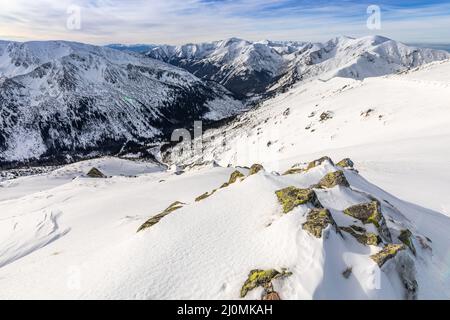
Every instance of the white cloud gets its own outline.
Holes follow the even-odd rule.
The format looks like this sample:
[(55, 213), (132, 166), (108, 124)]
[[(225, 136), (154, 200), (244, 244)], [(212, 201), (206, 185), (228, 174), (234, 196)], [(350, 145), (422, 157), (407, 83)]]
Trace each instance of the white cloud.
[[(268, 38), (285, 40), (289, 39), (322, 41), (340, 34), (360, 36), (372, 33), (366, 26), (366, 11), (364, 5), (330, 5), (299, 7), (280, 7), (272, 13), (268, 11), (260, 12), (261, 8), (273, 5), (279, 5), (287, 0), (250, 0), (220, 1), (184, 0), (130, 0), (126, 1), (112, 0), (0, 0), (0, 38), (20, 40), (42, 39), (60, 39), (103, 44), (115, 42), (128, 43), (177, 43), (208, 41), (235, 36), (255, 40)], [(390, 6), (382, 7), (383, 13), (382, 29), (376, 32), (403, 41), (450, 42), (450, 4), (414, 9), (401, 9)], [(81, 6), (81, 30), (66, 29), (67, 8), (72, 5)]]

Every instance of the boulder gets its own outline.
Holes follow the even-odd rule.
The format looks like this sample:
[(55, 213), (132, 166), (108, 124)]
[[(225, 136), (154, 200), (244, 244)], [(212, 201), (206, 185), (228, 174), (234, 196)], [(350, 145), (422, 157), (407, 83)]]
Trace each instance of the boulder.
[(330, 157), (328, 157), (326, 156), (321, 158), (310, 162), (308, 165), (306, 170), (309, 170), (318, 166), (327, 161), (331, 163), (332, 165), (334, 164)]
[(346, 158), (342, 160), (337, 163), (336, 165), (343, 168), (352, 168), (354, 167), (354, 163), (350, 158)]
[(352, 206), (344, 210), (344, 214), (348, 215), (361, 221), (365, 224), (372, 224), (376, 227), (382, 238), (388, 242), (392, 242), (391, 234), (390, 233), (383, 215), (382, 215), (380, 203), (376, 200), (368, 203), (359, 204)]
[(303, 230), (307, 231), (312, 235), (317, 238), (321, 238), (323, 231), (330, 225), (337, 226), (329, 210), (327, 209), (319, 209), (315, 208), (310, 211), (307, 216), (307, 220), (302, 226)]
[(398, 253), (399, 252), (406, 249), (405, 245), (401, 244), (388, 244), (379, 252), (369, 257), (377, 263), (380, 268), (389, 260), (395, 257)]
[(321, 188), (332, 188), (336, 186), (350, 187), (350, 185), (345, 176), (344, 172), (342, 171), (335, 171), (337, 172), (332, 172), (325, 175), (320, 181), (317, 185), (316, 187)]
[(351, 276), (352, 272), (352, 268), (350, 267), (347, 268), (347, 269), (342, 272), (343, 277), (346, 279), (347, 279)]
[(87, 176), (91, 178), (106, 178), (108, 177), (101, 172), (101, 171), (94, 167), (87, 173)]
[(290, 168), (290, 169), (286, 171), (283, 175), (287, 175), (298, 174), (306, 171), (304, 170), (306, 169), (298, 168)]
[(283, 207), (283, 212), (287, 213), (291, 211), (296, 207), (303, 204), (310, 203), (317, 207), (321, 208), (322, 207), (315, 193), (312, 189), (300, 189), (292, 186), (276, 191), (276, 195), (278, 198), (279, 202)]
[(245, 177), (241, 172), (236, 170), (236, 171), (233, 172), (230, 177), (228, 183), (228, 185), (235, 183), (238, 179), (241, 179)]
[(377, 235), (373, 233), (369, 233), (363, 228), (353, 225), (352, 226), (346, 227), (340, 227), (340, 230), (344, 231), (348, 233), (354, 237), (358, 242), (364, 245), (373, 245), (375, 246), (381, 243), (381, 238)]
[(249, 176), (256, 174), (262, 170), (264, 170), (264, 167), (260, 164), (254, 164), (250, 167)]

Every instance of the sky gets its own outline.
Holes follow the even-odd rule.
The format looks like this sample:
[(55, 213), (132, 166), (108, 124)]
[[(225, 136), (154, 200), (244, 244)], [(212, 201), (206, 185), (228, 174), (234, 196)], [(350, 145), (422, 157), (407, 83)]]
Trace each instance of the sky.
[(235, 37), (251, 40), (279, 40), (326, 41), (336, 36), (345, 35), (355, 37), (377, 34), (408, 43), (450, 43), (450, 0), (379, 0), (338, 0), (160, 0), (0, 0), (0, 39), (20, 41), (39, 40), (69, 40), (102, 45), (113, 43), (133, 44), (137, 43), (158, 44), (178, 44), (204, 42)]

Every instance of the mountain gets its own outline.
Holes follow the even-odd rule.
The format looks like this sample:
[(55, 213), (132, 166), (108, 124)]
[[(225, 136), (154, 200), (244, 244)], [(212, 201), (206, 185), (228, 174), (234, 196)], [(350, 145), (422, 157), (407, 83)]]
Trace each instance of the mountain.
[(216, 120), (233, 115), (243, 108), (241, 102), (235, 100), (232, 94), (218, 84), (199, 79), (186, 71), (139, 54), (72, 42), (54, 41), (50, 42), (0, 42), (0, 163), (31, 160), (62, 161), (66, 158), (123, 151), (128, 147), (148, 143), (167, 136), (175, 128), (190, 126), (195, 119)]
[(106, 47), (122, 51), (129, 51), (139, 53), (145, 53), (159, 46), (155, 45), (137, 44), (130, 45), (118, 44), (111, 44), (106, 46)]
[(294, 83), (320, 77), (326, 80), (334, 76), (349, 77), (359, 79), (389, 74), (401, 71), (434, 61), (450, 58), (449, 52), (421, 48), (409, 47), (401, 43), (379, 36), (370, 36), (357, 39), (346, 37), (339, 37), (324, 43), (290, 42), (282, 42), (268, 41), (252, 42), (234, 38), (210, 43), (194, 44), (189, 44), (181, 46), (160, 46), (152, 49), (146, 55), (186, 69), (198, 77), (218, 82), (234, 93), (244, 98), (257, 94), (265, 94), (285, 90)]

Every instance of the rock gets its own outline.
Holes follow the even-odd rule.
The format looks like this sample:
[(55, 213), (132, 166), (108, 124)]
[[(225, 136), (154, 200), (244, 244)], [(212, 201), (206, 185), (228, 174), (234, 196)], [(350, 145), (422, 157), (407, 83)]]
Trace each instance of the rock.
[(288, 272), (284, 269), (280, 272), (274, 269), (265, 270), (261, 270), (257, 269), (258, 270), (252, 270), (249, 274), (248, 278), (244, 284), (241, 290), (240, 296), (243, 298), (247, 295), (248, 292), (258, 287), (264, 287), (266, 292), (269, 293), (273, 292), (272, 280), (284, 278), (293, 274)]
[(333, 112), (329, 111), (325, 111), (327, 112), (323, 112), (320, 116), (320, 122), (324, 122), (333, 118)]
[(108, 177), (101, 172), (101, 171), (94, 167), (87, 173), (87, 176), (91, 178), (106, 178)]
[(267, 293), (264, 294), (262, 300), (267, 301), (277, 301), (281, 300), (281, 299), (278, 293), (274, 291), (273, 292)]
[(337, 163), (336, 165), (343, 168), (352, 168), (354, 167), (354, 163), (350, 158), (346, 158), (342, 160)]
[(373, 233), (370, 233), (366, 232), (366, 229), (353, 225), (352, 226), (346, 227), (340, 227), (340, 230), (344, 231), (348, 233), (354, 237), (358, 242), (364, 245), (373, 245), (375, 246), (381, 243), (381, 238), (377, 235)]
[(332, 160), (328, 157), (326, 156), (319, 159), (313, 161), (309, 163), (306, 170), (309, 170), (316, 167), (320, 165), (326, 161), (330, 162), (332, 165), (334, 164)]
[(317, 238), (322, 238), (322, 232), (326, 229), (328, 225), (337, 226), (329, 210), (327, 209), (319, 209), (315, 208), (310, 211), (307, 216), (307, 220), (302, 226), (303, 230), (305, 230)]
[(288, 170), (282, 175), (287, 175), (298, 174), (306, 171), (304, 170), (306, 169), (296, 168), (292, 168)]
[(177, 201), (173, 203), (160, 214), (154, 216), (141, 225), (137, 231), (138, 232), (139, 232), (148, 228), (156, 224), (163, 218), (174, 211), (179, 209), (183, 207), (184, 203)]
[(300, 205), (308, 203), (312, 203), (316, 207), (322, 207), (315, 193), (312, 189), (300, 189), (292, 186), (276, 191), (276, 195), (280, 203), (283, 207), (283, 212), (287, 213), (291, 211), (296, 207)]
[(211, 193), (207, 192), (199, 196), (195, 199), (195, 202), (199, 202), (209, 197), (215, 193), (216, 191), (217, 190), (213, 190)]
[(260, 164), (254, 164), (250, 167), (249, 176), (256, 174), (262, 170), (264, 170), (264, 167)]
[(352, 268), (350, 267), (347, 268), (347, 269), (342, 272), (343, 277), (346, 279), (347, 279), (351, 276), (352, 272)]
[(335, 171), (337, 172), (332, 172), (325, 175), (320, 181), (317, 186), (319, 188), (332, 188), (336, 186), (350, 187), (350, 185), (345, 176), (344, 172), (342, 171)]
[(389, 260), (395, 257), (398, 253), (399, 252), (406, 249), (405, 245), (401, 244), (387, 244), (381, 251), (369, 257), (377, 263), (380, 268)]
[(416, 270), (414, 260), (408, 255), (400, 255), (396, 260), (396, 269), (402, 282), (405, 289), (405, 300), (416, 300), (418, 291), (418, 283), (416, 279)]
[(230, 177), (228, 183), (228, 185), (235, 183), (238, 179), (241, 179), (245, 177), (242, 173), (236, 170), (236, 171), (233, 172)]
[(388, 228), (387, 227), (384, 217), (381, 212), (381, 207), (379, 202), (375, 200), (369, 203), (366, 203), (355, 205), (344, 210), (344, 214), (348, 215), (361, 221), (365, 224), (372, 224), (376, 227), (382, 238), (388, 242), (392, 242), (392, 238)]
[(399, 240), (404, 244), (412, 251), (415, 256), (416, 254), (416, 250), (412, 241), (412, 234), (410, 230), (406, 229), (407, 230), (402, 230), (399, 236), (398, 237)]

